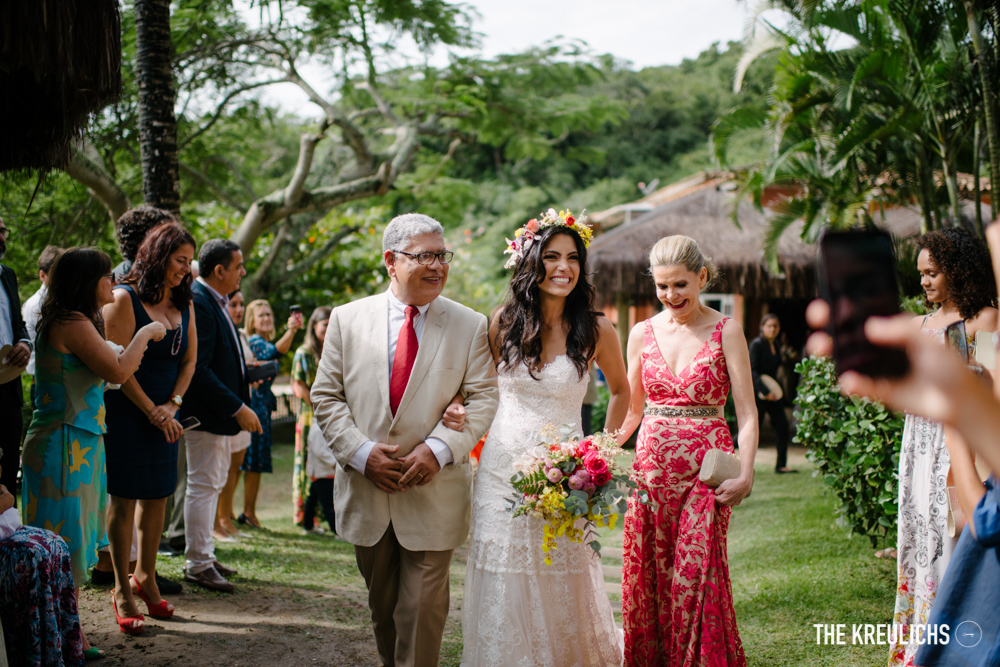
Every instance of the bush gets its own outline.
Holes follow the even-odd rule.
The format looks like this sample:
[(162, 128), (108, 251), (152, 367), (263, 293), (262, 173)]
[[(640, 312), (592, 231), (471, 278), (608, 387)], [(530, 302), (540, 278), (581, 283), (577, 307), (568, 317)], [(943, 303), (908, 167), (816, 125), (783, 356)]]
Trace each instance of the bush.
[(898, 465), (903, 425), (903, 415), (891, 411), (881, 404), (854, 397), (846, 397), (839, 392), (833, 363), (829, 358), (811, 357), (800, 361), (794, 369), (802, 376), (795, 402), (796, 434), (794, 441), (808, 447), (807, 456), (817, 467), (826, 485), (830, 486), (840, 501), (838, 523), (856, 533), (867, 536), (875, 548), (879, 539), (895, 535), (896, 528), (898, 485)]

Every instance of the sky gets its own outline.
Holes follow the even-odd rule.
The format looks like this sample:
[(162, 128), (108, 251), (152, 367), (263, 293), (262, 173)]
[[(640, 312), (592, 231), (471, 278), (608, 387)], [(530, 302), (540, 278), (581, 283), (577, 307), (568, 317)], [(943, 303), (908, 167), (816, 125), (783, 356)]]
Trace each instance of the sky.
[[(713, 43), (742, 39), (750, 2), (740, 3), (732, 0), (462, 0), (480, 16), (474, 17), (473, 29), (481, 34), (481, 53), (486, 57), (516, 52), (559, 38), (585, 41), (595, 54), (610, 53), (622, 60), (630, 61), (635, 69), (653, 66), (678, 64), (685, 58), (693, 58)], [(287, 111), (305, 116), (315, 115), (316, 110), (297, 87), (286, 84), (269, 88), (262, 95)], [(440, 48), (429, 61), (439, 67), (447, 64), (448, 50)], [(301, 70), (308, 80), (320, 72), (307, 65)], [(419, 57), (414, 47), (413, 56)]]
[(484, 34), (482, 41), (484, 54), (490, 56), (506, 52), (515, 52), (559, 36), (582, 39), (597, 53), (611, 53), (620, 58), (631, 61), (636, 68), (679, 63), (686, 57), (693, 57), (716, 41), (724, 42), (742, 39), (747, 12), (747, 5), (728, 0), (464, 0), (482, 16), (474, 24), (475, 29)]

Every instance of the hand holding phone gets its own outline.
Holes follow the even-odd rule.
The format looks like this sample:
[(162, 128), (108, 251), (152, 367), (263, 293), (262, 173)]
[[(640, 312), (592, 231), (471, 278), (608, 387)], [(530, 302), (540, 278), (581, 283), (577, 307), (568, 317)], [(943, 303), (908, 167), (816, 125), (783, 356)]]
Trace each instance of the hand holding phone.
[(903, 350), (878, 346), (869, 341), (864, 332), (865, 322), (872, 316), (888, 317), (899, 313), (899, 295), (895, 273), (895, 261), (891, 237), (883, 231), (855, 231), (851, 232), (828, 232), (821, 238), (819, 246), (819, 278), (822, 297), (830, 306), (829, 330), (833, 343), (833, 354), (837, 375), (852, 370), (870, 377), (902, 377), (909, 372), (909, 363)]

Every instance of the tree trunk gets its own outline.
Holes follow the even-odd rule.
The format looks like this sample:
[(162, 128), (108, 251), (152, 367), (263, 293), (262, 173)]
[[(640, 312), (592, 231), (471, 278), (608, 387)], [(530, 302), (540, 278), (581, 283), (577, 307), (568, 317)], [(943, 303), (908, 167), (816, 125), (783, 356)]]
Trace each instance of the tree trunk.
[(169, 0), (135, 0), (135, 14), (137, 51), (136, 74), (139, 96), (139, 131), (144, 199), (146, 204), (178, 214), (180, 208), (176, 121), (174, 114), (175, 94), (171, 64), (173, 50), (170, 33), (170, 15)]
[(980, 173), (981, 167), (981, 134), (982, 122), (978, 116), (975, 121), (974, 130), (973, 152), (974, 204), (976, 228), (978, 233), (981, 237), (985, 237), (984, 225), (982, 211)]
[[(1000, 129), (997, 117), (997, 98), (992, 73), (998, 63), (993, 63), (991, 68), (992, 53), (988, 51), (981, 31), (974, 0), (964, 0), (973, 47), (976, 53), (979, 67), (978, 68), (983, 95), (983, 105), (989, 151), (990, 165), (991, 187), (995, 188), (1000, 179)], [(996, 200), (995, 193), (990, 201)], [(999, 39), (995, 34), (994, 39)]]
[(932, 181), (929, 182), (924, 160), (918, 156), (917, 161), (917, 172), (921, 212), (923, 217), (921, 225), (921, 234), (925, 234), (934, 230), (934, 221), (932, 215), (932, 207), (930, 190)]

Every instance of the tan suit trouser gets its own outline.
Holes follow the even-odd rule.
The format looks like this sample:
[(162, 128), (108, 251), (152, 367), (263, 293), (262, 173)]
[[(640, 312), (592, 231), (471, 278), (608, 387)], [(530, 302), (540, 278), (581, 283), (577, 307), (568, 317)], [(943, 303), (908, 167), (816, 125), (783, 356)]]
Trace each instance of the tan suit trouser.
[(439, 660), (440, 647), (450, 603), (449, 576), (453, 550), (439, 551), (410, 551), (400, 546), (391, 523), (379, 542), (370, 547), (355, 546), (357, 563), (369, 589), (369, 601), (380, 663), (381, 667), (437, 667)]

